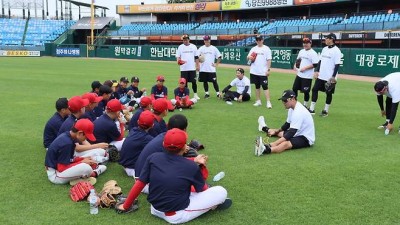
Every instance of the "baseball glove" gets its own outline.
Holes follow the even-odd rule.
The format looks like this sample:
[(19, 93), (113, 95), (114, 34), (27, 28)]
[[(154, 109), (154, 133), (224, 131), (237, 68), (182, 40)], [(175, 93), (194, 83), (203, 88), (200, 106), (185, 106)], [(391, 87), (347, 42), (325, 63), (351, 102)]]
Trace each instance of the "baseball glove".
[(117, 162), (120, 158), (119, 152), (115, 145), (109, 145), (107, 149), (106, 150), (107, 154), (108, 153), (110, 163), (111, 162)]
[(121, 214), (130, 213), (137, 210), (139, 207), (137, 198), (134, 202), (128, 209), (124, 210), (120, 210), (118, 207), (123, 204), (124, 204), (124, 201), (118, 202), (115, 207), (116, 213)]
[(115, 180), (108, 180), (103, 186), (103, 188), (101, 192), (101, 195), (103, 195), (103, 193), (108, 193), (114, 196), (116, 196), (122, 194), (122, 191), (121, 186), (120, 188)]
[(255, 52), (253, 52), (250, 56), (254, 59), (250, 60), (252, 61), (253, 64), (254, 62), (255, 61), (257, 57), (257, 53)]
[(295, 65), (298, 70), (300, 67), (301, 62), (301, 58), (300, 58), (296, 60)]
[(337, 82), (335, 78), (333, 77), (331, 77), (325, 84), (325, 89), (327, 93), (328, 93), (332, 92), (335, 87), (335, 86)]
[(103, 208), (114, 208), (116, 203), (116, 201), (114, 197), (110, 193), (104, 192), (100, 197), (100, 207)]
[(198, 154), (197, 150), (189, 146), (189, 150), (185, 153), (184, 152), (183, 157), (184, 157), (190, 158), (198, 156)]
[(75, 202), (81, 201), (85, 199), (89, 196), (91, 188), (92, 189), (94, 189), (94, 186), (88, 182), (84, 181), (85, 182), (79, 182), (72, 187), (71, 187), (70, 191), (70, 195), (71, 199)]
[(188, 146), (195, 149), (196, 150), (201, 150), (205, 148), (203, 144), (202, 144), (197, 140), (193, 139), (193, 141), (192, 139)]
[(178, 65), (182, 65), (186, 63), (184, 60), (178, 60), (177, 64), (178, 62)]

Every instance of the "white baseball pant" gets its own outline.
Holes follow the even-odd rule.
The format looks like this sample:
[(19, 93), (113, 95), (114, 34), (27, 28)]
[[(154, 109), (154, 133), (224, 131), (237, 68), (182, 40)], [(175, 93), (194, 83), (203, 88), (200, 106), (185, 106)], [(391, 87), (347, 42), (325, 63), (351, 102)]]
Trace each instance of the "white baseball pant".
[(191, 192), (190, 199), (190, 204), (186, 209), (174, 212), (162, 212), (157, 210), (151, 205), (151, 214), (163, 219), (169, 223), (174, 224), (178, 224), (187, 222), (196, 218), (212, 209), (218, 205), (223, 203), (227, 197), (227, 193), (226, 189), (221, 186), (214, 186), (202, 192), (196, 193)]
[(126, 138), (122, 139), (121, 141), (113, 141), (108, 144), (113, 145), (119, 150), (117, 151), (121, 151), (122, 146), (125, 139)]
[(80, 163), (78, 164), (61, 172), (58, 172), (58, 171), (52, 168), (47, 168), (47, 174), (49, 181), (55, 184), (65, 184), (72, 180), (89, 177), (91, 174), (93, 170), (91, 166), (85, 163)]
[(95, 148), (97, 149), (86, 150), (88, 151), (79, 152), (75, 151), (75, 156), (78, 157), (87, 157), (100, 156), (104, 156), (106, 155), (106, 151), (104, 149), (100, 148)]

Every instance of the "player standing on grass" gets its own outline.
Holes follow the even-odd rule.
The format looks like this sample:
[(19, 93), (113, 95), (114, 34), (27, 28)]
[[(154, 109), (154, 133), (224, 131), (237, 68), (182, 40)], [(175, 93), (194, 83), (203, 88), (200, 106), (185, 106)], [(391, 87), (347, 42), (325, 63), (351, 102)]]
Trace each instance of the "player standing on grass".
[(335, 91), (335, 86), (337, 79), (337, 75), (338, 71), (341, 61), (341, 56), (342, 54), (340, 50), (335, 44), (336, 39), (336, 35), (332, 33), (325, 36), (325, 43), (327, 46), (323, 48), (321, 54), (321, 58), (315, 71), (314, 76), (316, 80), (313, 87), (312, 92), (312, 100), (310, 108), (310, 112), (313, 116), (315, 113), (315, 108), (318, 97), (318, 92), (321, 91), (326, 93), (326, 99), (325, 106), (320, 115), (327, 118), (330, 105), (332, 101), (333, 95)]
[(190, 40), (189, 35), (185, 34), (182, 37), (183, 44), (180, 45), (177, 50), (176, 56), (178, 65), (180, 65), (181, 77), (186, 79), (187, 83), (191, 82), (194, 95), (194, 97), (198, 100), (200, 99), (197, 93), (196, 72), (200, 70), (199, 63), (197, 47), (189, 42)]
[(251, 83), (255, 84), (256, 92), (256, 101), (253, 106), (260, 106), (262, 105), (260, 97), (261, 95), (260, 87), (262, 87), (267, 101), (266, 107), (270, 109), (272, 105), (270, 101), (270, 94), (268, 86), (268, 78), (270, 74), (272, 55), (272, 53), (269, 47), (263, 44), (263, 37), (260, 35), (256, 35), (256, 41), (257, 45), (252, 48), (249, 53), (247, 57), (250, 63), (250, 79)]
[(215, 46), (211, 45), (211, 36), (207, 35), (203, 37), (204, 45), (199, 48), (198, 53), (199, 57), (204, 58), (204, 62), (201, 62), (200, 67), (199, 82), (203, 82), (203, 86), (205, 91), (205, 99), (210, 97), (208, 90), (209, 90), (208, 82), (212, 82), (218, 98), (222, 95), (219, 91), (219, 86), (217, 80), (216, 73), (216, 69), (221, 61), (222, 56), (219, 50)]
[[(389, 133), (393, 128), (393, 123), (395, 119), (398, 107), (400, 100), (400, 72), (395, 72), (397, 73), (392, 73), (386, 76), (379, 81), (374, 85), (374, 89), (377, 94), (377, 98), (381, 111), (381, 116), (386, 116), (386, 122), (382, 125), (377, 128), (385, 128), (389, 130)], [(383, 95), (386, 95), (386, 107), (384, 107), (383, 100)]]
[(303, 44), (303, 49), (299, 53), (297, 57), (296, 63), (293, 70), (297, 71), (297, 75), (294, 81), (292, 90), (296, 93), (296, 96), (298, 96), (298, 91), (304, 93), (304, 99), (303, 106), (308, 107), (310, 97), (310, 93), (313, 76), (314, 68), (318, 66), (319, 58), (317, 53), (311, 48), (312, 42), (309, 38), (305, 38), (302, 40)]

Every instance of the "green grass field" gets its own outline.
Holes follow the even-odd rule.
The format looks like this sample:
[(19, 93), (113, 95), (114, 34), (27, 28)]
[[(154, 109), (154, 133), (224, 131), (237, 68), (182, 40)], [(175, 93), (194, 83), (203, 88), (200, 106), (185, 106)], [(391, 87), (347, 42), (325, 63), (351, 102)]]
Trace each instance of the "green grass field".
[[(400, 138), (396, 131), (387, 136), (375, 128), (383, 122), (371, 83), (339, 80), (328, 118), (314, 117), (316, 128), (316, 144), (313, 148), (260, 157), (254, 156), (254, 138), (260, 134), (257, 130), (257, 117), (264, 114), (269, 127), (280, 127), (286, 118), (286, 112), (281, 102), (277, 100), (284, 89), (291, 88), (295, 74), (271, 73), (270, 82), (273, 109), (269, 110), (264, 107), (252, 107), (253, 101), (230, 106), (216, 99), (213, 91), (213, 98), (200, 100), (193, 110), (183, 111), (189, 120), (188, 132), (191, 138), (200, 139), (206, 146), (204, 153), (209, 155), (210, 180), (212, 184), (225, 186), (235, 205), (225, 211), (214, 211), (194, 220), (191, 224), (362, 224), (398, 224), (400, 216), (399, 145)], [(1, 103), (0, 118), (1, 167), (0, 178), (0, 197), (3, 201), (0, 207), (0, 224), (165, 224), (165, 222), (152, 216), (145, 195), (140, 195), (140, 211), (127, 215), (118, 215), (112, 210), (101, 210), (97, 216), (89, 215), (88, 203), (73, 203), (69, 197), (69, 185), (52, 185), (48, 180), (44, 168), (45, 151), (42, 144), (42, 134), (45, 123), (55, 111), (54, 104), (58, 97), (69, 97), (89, 91), (92, 80), (118, 79), (123, 75), (130, 77), (135, 75), (141, 78), (140, 86), (150, 88), (155, 82), (156, 74), (166, 75), (166, 84), (170, 92), (176, 87), (180, 71), (175, 63), (57, 58), (0, 58)], [(118, 164), (109, 164), (107, 172), (98, 178), (96, 188), (101, 188), (106, 181), (113, 179), (118, 181), (126, 195), (133, 183)], [(221, 90), (234, 78), (235, 70), (231, 68), (219, 68), (218, 77)], [(217, 183), (212, 183), (211, 178), (220, 171), (225, 171), (226, 177)], [(321, 94), (316, 111), (320, 112), (324, 104), (325, 95)], [(199, 85), (199, 96), (204, 96), (203, 88)]]

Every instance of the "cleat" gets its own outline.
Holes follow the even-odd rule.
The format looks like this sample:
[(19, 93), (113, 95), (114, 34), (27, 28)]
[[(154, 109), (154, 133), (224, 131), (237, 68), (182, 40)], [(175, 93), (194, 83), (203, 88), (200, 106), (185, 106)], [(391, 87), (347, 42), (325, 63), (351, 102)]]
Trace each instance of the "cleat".
[(263, 116), (260, 116), (258, 119), (258, 129), (261, 133), (263, 131), (262, 129), (263, 127), (267, 127), (265, 120)]
[(309, 111), (311, 115), (315, 115), (315, 110), (310, 110), (309, 108), (308, 112)]
[(204, 99), (206, 99), (210, 98), (210, 95), (209, 94), (205, 94)]
[(328, 116), (328, 112), (324, 110), (319, 114), (321, 117), (327, 117)]
[(230, 198), (226, 198), (224, 202), (223, 203), (218, 205), (215, 209), (218, 210), (224, 210), (230, 208), (232, 204), (232, 200)]
[[(388, 124), (387, 120), (385, 123), (377, 127), (379, 129), (386, 129), (386, 127)], [(399, 127), (399, 129), (400, 129), (400, 128)]]
[(257, 107), (262, 105), (261, 102), (262, 101), (257, 101), (252, 105)]
[(256, 156), (260, 156), (263, 155), (264, 152), (266, 148), (264, 144), (263, 143), (262, 137), (260, 136), (258, 137), (257, 137), (255, 145), (255, 147), (257, 151), (255, 153)]
[(267, 101), (266, 107), (269, 109), (272, 109), (272, 105), (270, 101)]
[(226, 104), (231, 105), (232, 105), (234, 104), (230, 101), (226, 101)]

